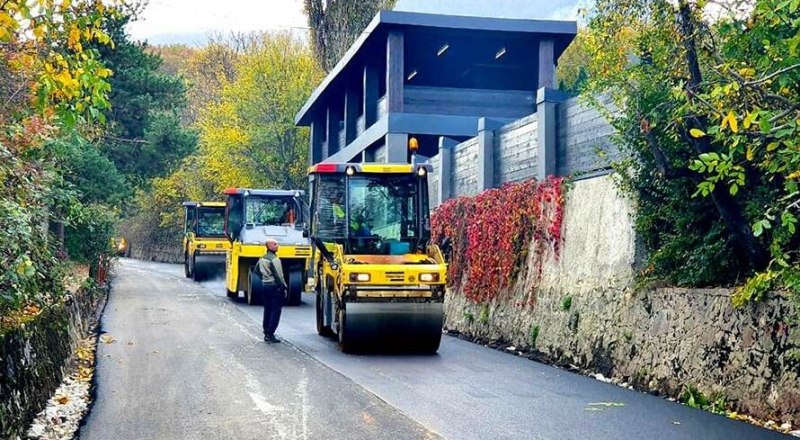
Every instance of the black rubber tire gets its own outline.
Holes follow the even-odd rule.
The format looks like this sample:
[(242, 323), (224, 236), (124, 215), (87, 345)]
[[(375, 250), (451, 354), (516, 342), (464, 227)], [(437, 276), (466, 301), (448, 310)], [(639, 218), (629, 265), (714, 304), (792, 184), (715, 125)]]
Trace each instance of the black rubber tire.
[(345, 353), (349, 353), (353, 351), (353, 345), (349, 339), (347, 335), (346, 326), (347, 328), (346, 317), (346, 313), (344, 308), (340, 308), (338, 312), (338, 325), (337, 329), (338, 345), (340, 350)]
[(192, 257), (191, 272), (192, 279), (196, 282), (200, 282), (205, 280), (206, 275), (204, 270), (201, 265), (199, 268), (194, 257)]
[(324, 315), (323, 296), (319, 288), (318, 288), (315, 295), (316, 299), (315, 301), (316, 315), (316, 323), (317, 333), (321, 336), (326, 337), (330, 337), (334, 334), (330, 326), (324, 326)]
[(185, 253), (184, 258), (184, 270), (185, 276), (186, 278), (190, 278), (192, 276), (189, 264), (188, 253)]
[(303, 275), (301, 270), (293, 270), (288, 273), (287, 283), (288, 285), (288, 296), (287, 305), (292, 306), (298, 306), (302, 303), (303, 281)]
[(249, 279), (246, 292), (245, 293), (246, 300), (249, 305), (258, 305), (263, 304), (263, 294), (261, 286), (261, 279), (252, 269), (248, 273)]

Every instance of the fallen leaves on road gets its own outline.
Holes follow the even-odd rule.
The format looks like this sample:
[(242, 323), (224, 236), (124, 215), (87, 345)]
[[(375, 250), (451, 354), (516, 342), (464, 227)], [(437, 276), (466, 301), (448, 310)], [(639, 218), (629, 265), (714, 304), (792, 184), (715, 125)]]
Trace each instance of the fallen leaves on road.
[(751, 416), (743, 414), (734, 411), (732, 412), (727, 412), (727, 417), (733, 419), (742, 421), (756, 425), (768, 429), (800, 437), (800, 431), (792, 431), (793, 427), (791, 423), (785, 422), (781, 424), (775, 421), (769, 420), (766, 421), (757, 419)]
[(115, 340), (113, 337), (106, 335), (104, 335), (100, 337), (100, 341), (106, 344), (111, 344), (116, 342), (116, 338)]

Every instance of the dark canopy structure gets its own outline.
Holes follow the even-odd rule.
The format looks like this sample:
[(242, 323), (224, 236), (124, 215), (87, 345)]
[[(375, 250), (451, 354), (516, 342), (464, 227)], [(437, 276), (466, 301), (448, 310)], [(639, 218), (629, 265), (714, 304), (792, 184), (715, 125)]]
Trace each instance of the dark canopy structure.
[(479, 118), (492, 118), (501, 121), (511, 121), (535, 112), (537, 91), (542, 88), (553, 88), (556, 61), (573, 39), (577, 29), (575, 22), (468, 17), (389, 11), (382, 11), (377, 15), (350, 49), (315, 91), (297, 115), (296, 125), (311, 127), (311, 163), (328, 162), (404, 162), (408, 160), (407, 143), (409, 135), (419, 139), (421, 155), (434, 155), (440, 136), (461, 140), (477, 135)]

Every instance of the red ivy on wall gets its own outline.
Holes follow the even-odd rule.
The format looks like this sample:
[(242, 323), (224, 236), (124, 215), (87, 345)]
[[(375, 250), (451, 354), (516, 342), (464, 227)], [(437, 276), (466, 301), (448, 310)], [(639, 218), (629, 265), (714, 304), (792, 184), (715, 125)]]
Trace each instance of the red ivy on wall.
[(524, 271), (532, 241), (537, 257), (534, 269), (537, 277), (541, 275), (543, 256), (548, 249), (552, 249), (557, 259), (560, 251), (564, 198), (564, 178), (551, 177), (541, 182), (531, 180), (504, 185), (500, 188), (487, 190), (473, 197), (461, 197), (447, 201), (437, 208), (432, 216), (432, 238), (448, 255), (448, 276), (450, 287), (461, 291), (468, 298), (479, 303), (491, 301), (501, 290), (509, 288)]

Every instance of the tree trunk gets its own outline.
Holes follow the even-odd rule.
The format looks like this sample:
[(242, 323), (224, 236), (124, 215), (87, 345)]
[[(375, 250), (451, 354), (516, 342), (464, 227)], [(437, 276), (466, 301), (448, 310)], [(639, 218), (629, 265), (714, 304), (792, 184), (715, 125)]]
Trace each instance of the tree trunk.
[[(711, 195), (715, 206), (729, 230), (734, 235), (734, 244), (745, 254), (752, 265), (758, 270), (766, 268), (769, 263), (769, 255), (753, 234), (749, 223), (745, 217), (740, 206), (724, 186), (716, 185)], [(690, 76), (687, 86), (688, 95), (691, 100), (699, 90), (702, 83), (702, 75), (697, 56), (695, 37), (695, 28), (690, 4), (685, 0), (681, 0), (679, 7), (679, 18), (688, 69)], [(698, 155), (714, 151), (708, 137), (694, 138), (685, 135)], [(705, 117), (697, 117), (687, 131), (692, 128), (696, 128), (706, 132), (708, 123)]]

